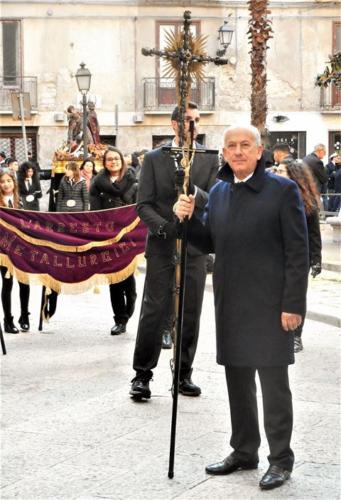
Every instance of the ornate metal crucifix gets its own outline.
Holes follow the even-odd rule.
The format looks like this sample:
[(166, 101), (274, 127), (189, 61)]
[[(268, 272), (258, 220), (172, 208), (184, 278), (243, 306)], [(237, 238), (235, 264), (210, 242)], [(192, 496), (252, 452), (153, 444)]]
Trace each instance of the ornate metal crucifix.
[(168, 44), (164, 50), (142, 48), (142, 55), (149, 56), (155, 55), (167, 61), (167, 68), (164, 77), (175, 77), (179, 110), (179, 131), (180, 147), (189, 146), (188, 139), (185, 135), (184, 118), (186, 109), (186, 105), (189, 99), (192, 81), (193, 79), (204, 80), (204, 65), (211, 62), (217, 65), (223, 65), (228, 63), (228, 60), (218, 57), (210, 57), (205, 52), (205, 44), (208, 37), (203, 35), (194, 36), (190, 30), (191, 20), (191, 11), (185, 11), (183, 17), (184, 17), (183, 28), (177, 35), (172, 32), (167, 33), (166, 37)]

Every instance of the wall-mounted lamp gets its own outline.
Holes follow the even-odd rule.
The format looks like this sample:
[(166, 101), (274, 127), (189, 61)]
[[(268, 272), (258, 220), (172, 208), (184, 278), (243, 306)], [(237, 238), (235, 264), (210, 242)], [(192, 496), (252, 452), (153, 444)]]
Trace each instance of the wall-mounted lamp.
[(273, 117), (273, 121), (277, 123), (282, 123), (287, 121), (290, 119), (287, 116), (283, 115), (274, 115)]
[(224, 56), (228, 47), (231, 43), (234, 31), (233, 27), (228, 25), (228, 21), (224, 21), (224, 24), (219, 28), (218, 33), (218, 38), (221, 49), (218, 49), (216, 53), (217, 56), (220, 57)]

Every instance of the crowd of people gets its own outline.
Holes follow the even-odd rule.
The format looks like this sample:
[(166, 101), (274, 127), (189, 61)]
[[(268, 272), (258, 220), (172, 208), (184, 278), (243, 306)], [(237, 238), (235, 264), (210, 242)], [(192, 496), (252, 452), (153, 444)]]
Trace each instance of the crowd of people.
[[(146, 275), (133, 359), (134, 376), (131, 382), (130, 396), (138, 400), (151, 398), (150, 382), (164, 344), (163, 331), (168, 331), (167, 348), (172, 341), (175, 262), (174, 257), (178, 229), (185, 217), (189, 217), (189, 241), (185, 289), (191, 291), (185, 295), (184, 305), (179, 392), (185, 396), (198, 397), (202, 389), (192, 381), (193, 364), (197, 346), (206, 275), (207, 254), (216, 255), (213, 274), (217, 344), (217, 362), (225, 367), (231, 414), (232, 434), (230, 443), (234, 451), (227, 458), (206, 468), (208, 474), (220, 475), (258, 467), (258, 449), (260, 444), (255, 379), (256, 370), (260, 377), (264, 409), (264, 423), (270, 449), (269, 468), (259, 484), (262, 489), (271, 489), (282, 485), (290, 476), (294, 462), (294, 454), (290, 446), (293, 413), (287, 366), (294, 362), (294, 354), (303, 350), (302, 331), (306, 309), (306, 291), (309, 268), (313, 277), (321, 272), (321, 238), (319, 222), (322, 193), (327, 195), (328, 208), (334, 212), (340, 210), (340, 196), (329, 196), (341, 193), (341, 156), (338, 152), (330, 156), (328, 166), (324, 166), (322, 160), (326, 153), (325, 147), (319, 143), (302, 161), (293, 159), (289, 145), (281, 143), (275, 145), (271, 153), (265, 154), (258, 130), (251, 126), (237, 126), (228, 128), (223, 137), (222, 163), (214, 153), (199, 153), (203, 147), (196, 141), (200, 119), (200, 111), (195, 103), (189, 102), (185, 115), (185, 134), (194, 136), (189, 192), (178, 197), (175, 187), (175, 159), (161, 148), (125, 155), (116, 147), (108, 147), (103, 158), (103, 168), (97, 173), (93, 159), (87, 157), (79, 167), (77, 162), (68, 162), (56, 196), (56, 210), (62, 212), (75, 212), (113, 208), (136, 203), (137, 213), (148, 229), (145, 251)], [(1, 153), (0, 174), (0, 207), (38, 210), (42, 195), (37, 168), (31, 160), (19, 165)], [(110, 335), (123, 335), (135, 308), (136, 286), (133, 274), (120, 283), (109, 285), (111, 305), (115, 322)], [(11, 304), (13, 278), (6, 267), (1, 266), (2, 300), (5, 333), (19, 333), (19, 328), (15, 325)], [(18, 322), (22, 331), (29, 331), (29, 285), (19, 283), (21, 314)], [(170, 119), (175, 138), (166, 145), (173, 147), (180, 146), (179, 109), (175, 108)]]

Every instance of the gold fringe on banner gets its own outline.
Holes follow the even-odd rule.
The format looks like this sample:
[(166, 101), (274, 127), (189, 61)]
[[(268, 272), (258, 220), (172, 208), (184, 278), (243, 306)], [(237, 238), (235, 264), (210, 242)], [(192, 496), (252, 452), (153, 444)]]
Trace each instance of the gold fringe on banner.
[(58, 293), (73, 294), (83, 293), (94, 287), (98, 286), (118, 283), (124, 280), (134, 273), (139, 262), (144, 258), (142, 254), (135, 256), (131, 263), (123, 269), (115, 273), (103, 274), (96, 274), (84, 281), (73, 283), (65, 283), (55, 279), (47, 274), (36, 274), (24, 272), (14, 266), (7, 255), (0, 254), (0, 265), (7, 268), (9, 273), (22, 283), (33, 285), (41, 285)]
[(38, 239), (27, 235), (13, 225), (6, 222), (0, 219), (0, 224), (7, 229), (18, 236), (25, 241), (34, 245), (48, 247), (56, 250), (70, 252), (84, 252), (91, 249), (110, 245), (119, 241), (126, 234), (132, 231), (138, 225), (141, 220), (138, 216), (132, 223), (122, 229), (115, 237), (102, 241), (92, 241), (86, 244), (74, 246), (55, 243), (47, 240)]

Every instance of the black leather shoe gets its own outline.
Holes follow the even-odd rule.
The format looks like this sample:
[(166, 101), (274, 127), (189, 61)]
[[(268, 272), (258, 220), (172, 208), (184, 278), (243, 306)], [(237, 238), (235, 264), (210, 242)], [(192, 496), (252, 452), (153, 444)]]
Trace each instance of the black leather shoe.
[(7, 333), (18, 334), (19, 332), (18, 328), (14, 325), (13, 320), (13, 316), (7, 319), (4, 319), (4, 331)]
[(266, 473), (262, 478), (259, 484), (261, 489), (268, 490), (276, 488), (282, 486), (284, 482), (290, 478), (291, 472), (282, 468), (282, 467), (275, 465), (271, 465)]
[(27, 331), (30, 329), (29, 316), (30, 313), (22, 313), (18, 320), (21, 330), (26, 332)]
[(208, 465), (205, 469), (208, 474), (215, 475), (227, 475), (232, 473), (236, 471), (258, 469), (258, 462), (256, 461), (252, 462), (248, 462), (242, 461), (231, 454), (222, 461), (211, 465)]
[(172, 347), (172, 338), (170, 332), (166, 331), (168, 332), (164, 332), (162, 338), (162, 349), (171, 349)]
[(191, 379), (192, 378), (185, 378), (179, 382), (179, 392), (184, 395), (186, 396), (190, 396), (195, 397), (200, 395), (201, 393), (201, 388), (193, 383)]
[(151, 395), (151, 392), (149, 386), (149, 380), (144, 380), (136, 378), (132, 380), (132, 384), (131, 389), (129, 393), (131, 395), (136, 399), (150, 399)]
[(111, 330), (111, 335), (119, 335), (126, 332), (126, 325), (121, 323), (114, 325)]

